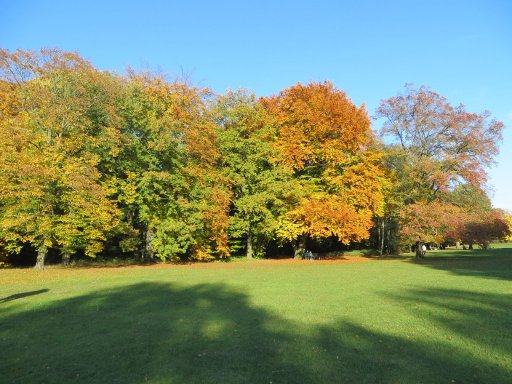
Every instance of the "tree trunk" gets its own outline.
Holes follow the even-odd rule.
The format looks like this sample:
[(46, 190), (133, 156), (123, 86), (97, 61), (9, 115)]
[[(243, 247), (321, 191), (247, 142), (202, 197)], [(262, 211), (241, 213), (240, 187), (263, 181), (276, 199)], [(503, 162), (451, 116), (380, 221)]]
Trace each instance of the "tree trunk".
[(36, 269), (40, 270), (44, 269), (45, 264), (45, 260), (47, 253), (47, 249), (45, 246), (41, 246), (38, 250), (36, 262), (34, 269)]
[(69, 266), (70, 264), (71, 254), (68, 252), (64, 252), (62, 255), (62, 264), (65, 266)]
[(253, 259), (253, 236), (251, 231), (250, 228), (247, 237), (247, 244), (246, 255), (247, 259)]
[(382, 256), (383, 256), (384, 246), (385, 225), (384, 218), (381, 219), (381, 224), (379, 230), (380, 238), (379, 251), (379, 255)]
[(147, 258), (151, 260), (154, 258), (154, 249), (153, 244), (154, 232), (152, 227), (148, 226), (145, 233), (145, 245), (144, 254), (145, 258)]
[(423, 245), (423, 242), (419, 241), (417, 242), (416, 243), (416, 251), (415, 255), (416, 259), (423, 258), (423, 253), (422, 249)]
[(304, 257), (306, 244), (307, 236), (308, 235), (304, 234), (298, 237), (292, 245), (293, 246), (294, 254), (294, 258), (297, 259), (303, 259)]
[(393, 252), (391, 245), (391, 228), (392, 230), (391, 222), (391, 218), (390, 218), (386, 221), (388, 221), (387, 226), (387, 238), (385, 252), (387, 255), (391, 255)]

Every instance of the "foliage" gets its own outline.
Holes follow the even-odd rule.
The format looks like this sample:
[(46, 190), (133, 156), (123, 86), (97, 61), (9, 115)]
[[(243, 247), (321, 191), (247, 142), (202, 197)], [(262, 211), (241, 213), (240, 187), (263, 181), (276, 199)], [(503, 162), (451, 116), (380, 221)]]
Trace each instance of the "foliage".
[(418, 240), (440, 242), (451, 239), (461, 239), (462, 228), (472, 220), (472, 213), (476, 214), (491, 211), (490, 201), (483, 189), (486, 181), (486, 170), (493, 162), (498, 150), (498, 144), (502, 137), (503, 123), (493, 119), (488, 111), (478, 114), (467, 112), (463, 105), (454, 107), (442, 96), (424, 86), (417, 89), (407, 84), (404, 92), (381, 102), (375, 117), (385, 119), (379, 134), (384, 138), (388, 138), (392, 140), (385, 148), (385, 162), (394, 180), (392, 190), (387, 196), (387, 217), (397, 217), (401, 225), (400, 234), (401, 241), (410, 244)]
[(38, 53), (18, 51), (12, 54), (4, 50), (0, 54), (0, 71), (2, 75), (0, 141), (0, 231), (9, 251), (18, 251), (25, 242), (38, 249), (43, 258), (49, 247), (60, 247), (63, 253), (73, 253), (82, 248), (86, 254), (93, 256), (100, 251), (108, 233), (116, 227), (119, 214), (115, 205), (109, 198), (109, 191), (98, 169), (102, 151), (106, 148), (113, 150), (116, 119), (108, 103), (115, 88), (111, 85), (115, 80), (108, 74), (98, 72), (87, 62), (75, 55), (55, 50), (42, 50)]
[(502, 138), (503, 123), (491, 118), (490, 112), (486, 111), (479, 114), (467, 112), (463, 105), (454, 107), (442, 96), (424, 86), (417, 89), (410, 85), (406, 85), (406, 92), (382, 101), (377, 111), (376, 117), (385, 119), (380, 133), (384, 137), (390, 137), (407, 157), (404, 165), (408, 179), (414, 183), (415, 187), (411, 196), (411, 200), (432, 200), (438, 191), (446, 191), (462, 181), (477, 187), (482, 186), (486, 180), (486, 167), (491, 166), (498, 151), (498, 143)]
[(293, 240), (305, 235), (315, 238), (333, 236), (346, 243), (368, 237), (368, 231), (371, 227), (373, 214), (382, 212), (383, 189), (386, 179), (380, 164), (380, 154), (372, 148), (373, 141), (369, 120), (364, 106), (359, 108), (353, 105), (344, 92), (335, 89), (329, 82), (304, 85), (299, 84), (282, 91), (279, 95), (261, 100), (279, 127), (275, 145), (279, 152), (278, 163), (291, 168), (298, 183), (296, 194), (289, 202), (290, 209), (281, 219), (279, 234), (284, 239)]
[(209, 116), (207, 100), (210, 96), (209, 90), (192, 87), (183, 82), (167, 82), (164, 78), (145, 73), (138, 74), (132, 73), (126, 86), (122, 109), (127, 143), (123, 155), (125, 168), (118, 171), (117, 182), (120, 202), (128, 214), (135, 216), (137, 223), (132, 224), (144, 232), (145, 251), (149, 257), (156, 256), (163, 260), (174, 260), (186, 255), (195, 260), (208, 259), (215, 254), (222, 257), (228, 255), (227, 238), (227, 207), (230, 197), (222, 176), (215, 169), (219, 156), (215, 140), (215, 127)]
[(274, 128), (266, 115), (262, 106), (256, 99), (255, 95), (243, 90), (235, 92), (230, 91), (225, 95), (217, 98), (215, 107), (219, 148), (221, 156), (220, 167), (229, 181), (232, 192), (232, 202), (230, 222), (230, 233), (232, 238), (245, 238), (246, 244), (246, 254), (248, 258), (252, 258), (254, 253), (258, 256), (264, 255), (265, 247), (269, 240), (274, 237), (278, 222), (277, 217), (285, 208), (283, 191), (289, 186), (291, 174), (287, 169), (273, 162), (277, 155), (276, 150), (273, 145)]
[(477, 215), (471, 215), (470, 219), (465, 223), (460, 230), (460, 237), (463, 242), (471, 245), (474, 244), (478, 244), (483, 249), (487, 249), (492, 240), (502, 240), (511, 235), (511, 231), (506, 220), (504, 213), (500, 210), (495, 209), (487, 212), (481, 213)]
[(401, 226), (400, 231), (402, 242), (408, 244), (413, 244), (417, 241), (432, 243), (443, 243), (446, 239), (453, 238), (453, 240), (459, 240), (457, 230), (464, 222), (464, 214), (462, 210), (454, 205), (446, 204), (435, 201), (427, 204), (418, 203), (406, 205), (400, 212), (400, 222)]
[(169, 81), (165, 76), (129, 70), (126, 76), (100, 71), (77, 54), (53, 49), (11, 52), (0, 49), (0, 250), (17, 253), (24, 247), (38, 254), (37, 266), (43, 267), (47, 252), (60, 253), (65, 263), (73, 254), (122, 256), (169, 261), (225, 258), (245, 247), (247, 257), (262, 256), (270, 242), (291, 243), (296, 257), (301, 256), (309, 238), (346, 244), (367, 240), (373, 226), (380, 254), (396, 250), (399, 236), (404, 243), (419, 238), (430, 241), (461, 240), (483, 244), (506, 235), (503, 214), (493, 210), (485, 189), (486, 170), (494, 161), (503, 126), (488, 113), (468, 113), (463, 106), (453, 107), (445, 98), (426, 87), (407, 86), (405, 92), (382, 102), (376, 116), (385, 119), (380, 134), (392, 140), (387, 145), (376, 141), (364, 106), (356, 107), (345, 94), (328, 82), (292, 86), (271, 97), (258, 99), (251, 92), (242, 90), (215, 96), (211, 91), (180, 79)]
[(446, 241), (461, 241), (471, 246), (476, 243), (482, 248), (486, 249), (492, 240), (504, 240), (510, 233), (504, 212), (496, 209), (468, 211), (463, 207), (436, 201), (428, 204), (415, 203), (406, 206), (400, 211), (401, 235), (402, 239), (405, 243), (412, 244), (419, 240), (428, 243), (442, 243)]
[(505, 240), (510, 241), (512, 241), (512, 214), (509, 212), (505, 212), (504, 217), (505, 220), (508, 226), (509, 233), (510, 231), (511, 233), (507, 236), (505, 238)]

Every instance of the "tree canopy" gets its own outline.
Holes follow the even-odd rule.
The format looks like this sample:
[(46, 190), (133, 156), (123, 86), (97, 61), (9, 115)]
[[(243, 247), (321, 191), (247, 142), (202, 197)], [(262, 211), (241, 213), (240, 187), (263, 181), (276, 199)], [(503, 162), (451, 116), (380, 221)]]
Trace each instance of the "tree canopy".
[(383, 189), (386, 181), (385, 174), (380, 162), (380, 155), (373, 145), (373, 137), (368, 116), (364, 106), (357, 108), (347, 97), (344, 92), (337, 89), (329, 82), (304, 85), (299, 84), (282, 91), (279, 95), (261, 100), (264, 106), (277, 124), (277, 138), (274, 145), (279, 152), (278, 162), (290, 168), (294, 177), (298, 181), (297, 190), (290, 203), (290, 210), (282, 217), (278, 232), (279, 236), (287, 240), (294, 240), (296, 245), (296, 257), (302, 257), (305, 236), (316, 238), (336, 236), (343, 244), (368, 238), (373, 215), (382, 213)]
[(43, 267), (47, 252), (59, 253), (65, 263), (74, 255), (89, 256), (130, 255), (146, 261), (212, 260), (243, 253), (249, 258), (265, 255), (269, 244), (290, 245), (296, 257), (302, 257), (307, 244), (334, 239), (343, 245), (367, 241), (390, 253), (419, 239), (425, 242), (462, 241), (486, 246), (492, 240), (509, 235), (510, 215), (493, 208), (485, 191), (487, 170), (494, 162), (503, 127), (489, 112), (470, 113), (461, 105), (455, 107), (430, 88), (407, 86), (404, 92), (382, 101), (375, 116), (383, 121), (378, 136), (374, 134), (365, 106), (356, 106), (346, 94), (328, 81), (294, 85), (272, 96), (259, 98), (248, 90), (229, 91), (220, 95), (182, 79), (171, 80), (155, 73), (129, 71), (124, 75), (101, 71), (76, 54), (52, 49), (10, 52), (4, 49), (0, 51), (0, 248), (14, 254), (27, 247), (37, 256), (37, 266)]
[[(379, 134), (384, 139), (388, 139), (386, 147), (386, 164), (394, 178), (392, 191), (388, 196), (390, 210), (386, 213), (391, 221), (396, 221), (399, 225), (394, 227), (401, 236), (401, 242), (410, 244), (416, 241), (441, 242), (448, 240), (464, 240), (462, 228), (469, 226), (475, 216), (490, 212), (492, 207), (484, 189), (486, 185), (488, 168), (493, 164), (498, 152), (498, 145), (502, 138), (503, 123), (492, 118), (490, 112), (469, 113), (463, 105), (454, 107), (442, 96), (425, 86), (417, 87), (407, 84), (404, 92), (388, 99), (382, 100), (375, 116), (383, 121)], [(458, 232), (453, 228), (459, 228)]]

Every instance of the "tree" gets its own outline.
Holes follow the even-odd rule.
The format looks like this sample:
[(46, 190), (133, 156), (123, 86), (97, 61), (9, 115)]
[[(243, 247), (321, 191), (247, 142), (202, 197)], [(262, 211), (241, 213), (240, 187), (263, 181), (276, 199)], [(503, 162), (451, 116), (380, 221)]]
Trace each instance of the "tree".
[(452, 204), (468, 212), (473, 212), (477, 214), (481, 212), (487, 212), (492, 210), (492, 203), (486, 192), (482, 189), (469, 184), (461, 184), (454, 187), (453, 190), (440, 194), (439, 200)]
[(281, 238), (293, 241), (295, 257), (303, 257), (307, 237), (318, 238), (334, 236), (344, 243), (361, 240), (368, 237), (373, 215), (382, 213), (383, 189), (386, 179), (381, 163), (381, 156), (373, 147), (373, 139), (369, 120), (364, 106), (359, 108), (352, 104), (343, 91), (337, 90), (330, 82), (305, 84), (298, 84), (283, 91), (277, 96), (262, 99), (263, 104), (278, 126), (278, 132), (275, 146), (279, 152), (278, 163), (290, 168), (297, 183), (294, 193), (290, 195), (288, 212), (281, 217), (278, 234)]
[(491, 118), (489, 110), (479, 114), (467, 112), (463, 105), (454, 107), (442, 96), (424, 86), (417, 89), (407, 84), (404, 92), (381, 102), (376, 114), (376, 118), (383, 118), (384, 122), (380, 131), (381, 136), (390, 138), (405, 155), (402, 166), (406, 175), (406, 182), (410, 184), (409, 192), (411, 201), (423, 200), (432, 201), (438, 191), (446, 191), (463, 182), (478, 187), (484, 186), (487, 177), (486, 168), (492, 165), (498, 152), (498, 144), (502, 137), (503, 123)]
[(448, 239), (457, 240), (459, 228), (464, 225), (466, 218), (465, 212), (460, 208), (450, 204), (435, 201), (430, 203), (415, 203), (406, 205), (401, 209), (399, 218), (401, 239), (404, 244), (414, 244), (418, 241), (426, 243), (434, 243), (439, 244)]
[(125, 136), (127, 141), (122, 154), (122, 166), (116, 170), (115, 183), (117, 187), (119, 200), (136, 233), (141, 230), (143, 234), (143, 254), (150, 258), (155, 256), (163, 260), (176, 260), (183, 256), (198, 260), (210, 259), (215, 255), (221, 257), (228, 256), (227, 232), (230, 195), (227, 182), (216, 168), (220, 157), (216, 140), (215, 126), (209, 108), (210, 91), (194, 87), (182, 81), (168, 82), (165, 78), (148, 73), (132, 73), (126, 85), (124, 98), (121, 105)]
[(404, 206), (400, 212), (400, 235), (404, 243), (412, 244), (418, 241), (429, 243), (460, 242), (467, 243), (472, 250), (474, 244), (478, 244), (482, 248), (487, 248), (492, 240), (505, 239), (510, 232), (506, 219), (506, 213), (498, 209), (493, 209), (489, 199), (484, 192), (469, 185), (461, 185), (451, 192), (444, 194), (444, 199), (438, 199), (430, 203), (415, 203)]
[(43, 268), (48, 248), (60, 248), (65, 258), (82, 248), (88, 256), (93, 256), (100, 251), (107, 234), (116, 226), (119, 214), (115, 205), (109, 200), (109, 192), (98, 170), (101, 151), (112, 146), (110, 138), (116, 133), (114, 125), (115, 118), (108, 107), (108, 102), (112, 97), (114, 79), (108, 74), (98, 72), (87, 62), (74, 54), (53, 50), (43, 50), (39, 52), (19, 51), (11, 53), (3, 49), (0, 53), (1, 94), (0, 153), (0, 232), (10, 251), (18, 251), (25, 242), (32, 245), (38, 252), (36, 268)]
[(477, 215), (472, 214), (469, 219), (460, 229), (460, 235), (461, 239), (464, 243), (469, 244), (470, 249), (472, 249), (474, 244), (478, 244), (483, 249), (487, 249), (492, 240), (502, 240), (511, 234), (510, 229), (506, 220), (505, 212), (498, 209), (494, 209)]
[[(476, 198), (483, 203), (487, 196), (478, 193), (485, 185), (487, 168), (492, 165), (498, 152), (498, 144), (502, 137), (503, 123), (493, 119), (488, 111), (478, 114), (467, 112), (463, 105), (454, 107), (442, 96), (424, 86), (417, 89), (407, 84), (404, 92), (381, 102), (375, 117), (384, 119), (380, 132), (381, 137), (390, 140), (386, 148), (385, 163), (393, 176), (394, 180), (392, 191), (388, 196), (392, 196), (394, 201), (386, 215), (391, 218), (396, 217), (403, 224), (401, 239), (409, 241), (426, 235), (419, 227), (432, 228), (437, 226), (430, 222), (429, 214), (442, 214), (439, 210), (453, 211), (454, 207), (465, 205), (467, 209), (477, 203), (471, 198)], [(409, 233), (412, 227), (420, 231), (416, 234)], [(441, 204), (433, 207), (430, 204), (436, 201)], [(412, 212), (418, 217), (411, 221)], [(415, 220), (426, 222), (414, 224)], [(437, 228), (435, 233), (443, 233)], [(430, 213), (431, 207), (436, 209)], [(446, 226), (447, 222), (439, 225)]]
[(508, 226), (509, 233), (505, 238), (505, 240), (510, 241), (512, 241), (512, 214), (508, 211), (506, 211), (504, 217), (506, 222)]
[(232, 192), (232, 202), (230, 222), (230, 232), (232, 239), (244, 238), (247, 259), (251, 259), (255, 253), (260, 255), (264, 253), (266, 244), (274, 237), (279, 213), (284, 209), (283, 198), (283, 191), (287, 189), (287, 184), (290, 180), (290, 172), (284, 167), (278, 165), (273, 162), (276, 156), (273, 145), (274, 128), (267, 118), (265, 111), (254, 95), (246, 91), (241, 90), (236, 92), (229, 91), (226, 95), (218, 97), (215, 105), (219, 148), (221, 155), (220, 165), (231, 186)]

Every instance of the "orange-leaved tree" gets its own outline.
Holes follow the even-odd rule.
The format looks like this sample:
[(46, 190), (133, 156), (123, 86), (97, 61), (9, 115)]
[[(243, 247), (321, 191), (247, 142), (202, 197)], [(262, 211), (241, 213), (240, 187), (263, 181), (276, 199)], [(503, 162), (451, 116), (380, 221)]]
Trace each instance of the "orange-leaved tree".
[(278, 150), (277, 162), (291, 168), (296, 183), (288, 198), (288, 211), (281, 217), (278, 237), (293, 242), (294, 256), (298, 258), (303, 256), (307, 238), (321, 238), (336, 236), (343, 244), (368, 238), (373, 215), (381, 213), (384, 189), (387, 179), (381, 164), (381, 155), (375, 150), (368, 116), (364, 106), (356, 107), (343, 91), (338, 90), (329, 82), (322, 83), (298, 84), (282, 91), (279, 95), (262, 99), (262, 103), (278, 127), (275, 145)]

